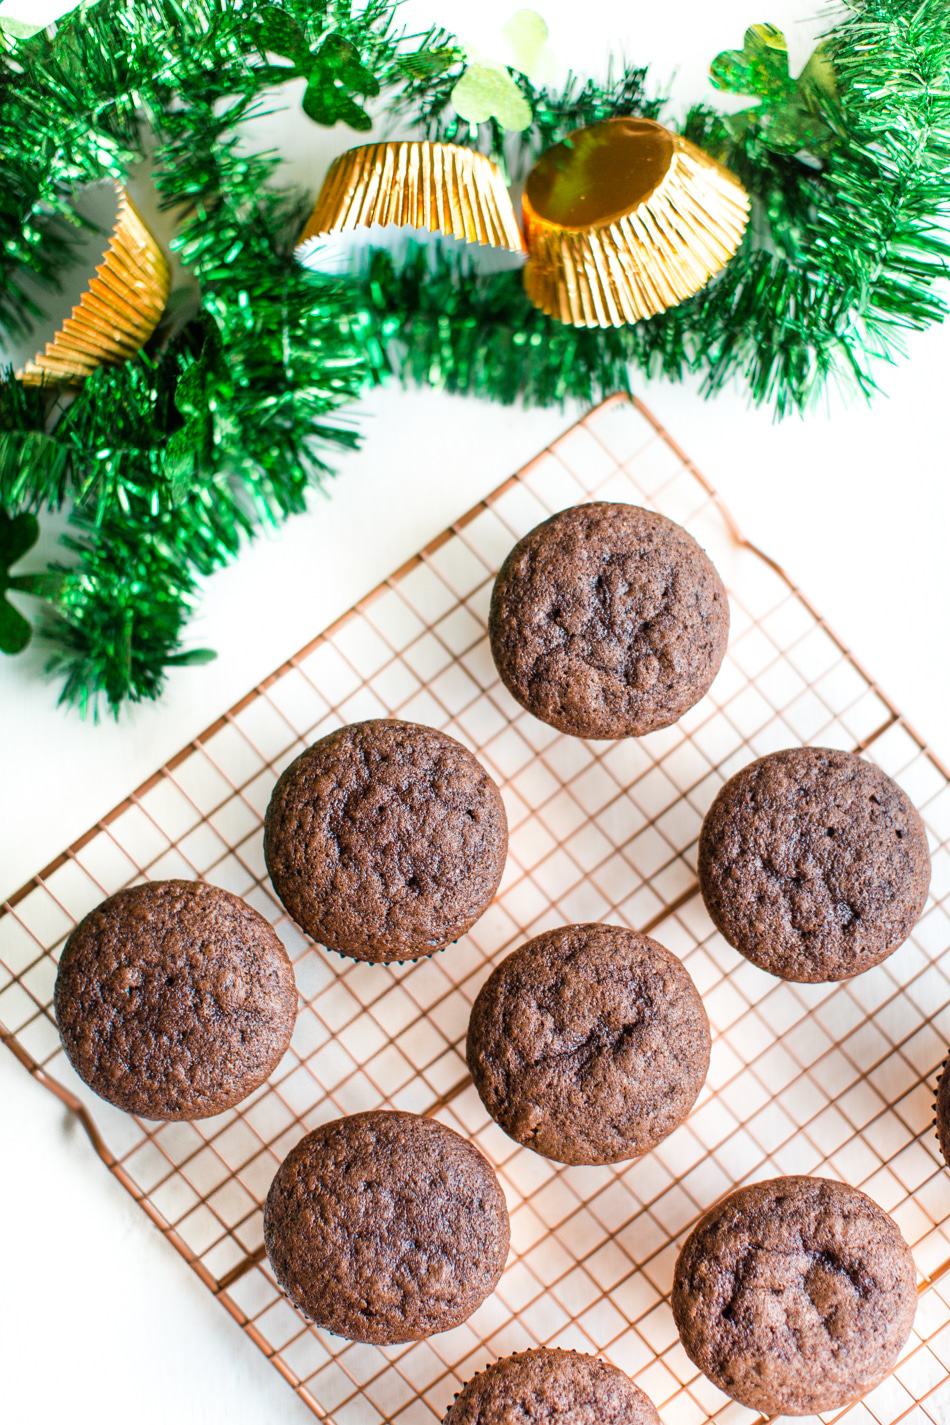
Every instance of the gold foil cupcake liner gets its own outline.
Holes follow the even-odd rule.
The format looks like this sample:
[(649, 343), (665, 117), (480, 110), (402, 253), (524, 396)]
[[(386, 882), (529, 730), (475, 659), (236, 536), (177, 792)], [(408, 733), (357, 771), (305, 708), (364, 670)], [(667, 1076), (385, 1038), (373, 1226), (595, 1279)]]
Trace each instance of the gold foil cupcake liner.
[(26, 384), (56, 381), (75, 384), (101, 366), (121, 362), (136, 354), (153, 333), (166, 306), (170, 287), (170, 271), (164, 255), (124, 189), (119, 187), (116, 219), (101, 261), (71, 313), (44, 348), (16, 374)]
[(295, 252), (304, 265), (321, 238), (371, 227), (397, 227), (435, 232), (466, 242), (523, 252), (523, 243), (512, 202), (500, 171), (490, 158), (473, 150), (455, 145), (420, 141), (401, 141), (366, 145), (349, 150), (333, 162)]
[[(609, 120), (579, 132), (541, 158), (529, 177), (523, 202), (528, 259), (523, 280), (529, 300), (550, 316), (569, 325), (604, 328), (634, 323), (664, 311), (695, 294), (728, 263), (740, 245), (749, 217), (749, 197), (739, 181), (715, 160), (683, 138), (647, 120)], [(585, 168), (584, 140), (595, 149)]]

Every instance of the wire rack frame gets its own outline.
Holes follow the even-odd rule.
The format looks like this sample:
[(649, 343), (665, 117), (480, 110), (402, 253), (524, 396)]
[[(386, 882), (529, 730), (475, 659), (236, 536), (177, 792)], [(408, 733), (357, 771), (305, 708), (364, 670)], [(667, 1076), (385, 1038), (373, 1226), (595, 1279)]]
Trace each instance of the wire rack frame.
[[(655, 1401), (666, 1425), (744, 1425), (759, 1418), (699, 1376), (678, 1343), (668, 1301), (676, 1249), (698, 1216), (733, 1185), (781, 1173), (826, 1173), (861, 1187), (893, 1214), (914, 1251), (920, 1281), (916, 1328), (892, 1376), (860, 1403), (829, 1417), (856, 1425), (945, 1425), (950, 1418), (950, 1183), (933, 1135), (933, 1090), (950, 1035), (950, 778), (779, 566), (744, 540), (708, 483), (640, 402), (616, 396), (586, 417), (226, 713), (4, 905), (0, 919), (0, 1034), (25, 1068), (79, 1118), (100, 1158), (317, 1417), (334, 1425), (433, 1425), (465, 1378), (500, 1354), (542, 1343), (600, 1353), (630, 1373)], [(261, 851), (262, 816), (276, 775), (305, 745), (342, 722), (393, 714), (445, 728), (476, 751), (503, 789), (512, 835), (509, 861), (497, 901), (464, 939), (440, 955), (405, 966), (361, 966), (312, 945), (283, 913), (268, 884)], [(57, 955), (74, 923), (104, 896), (138, 879), (201, 877), (244, 896), (277, 927), (295, 964), (301, 1006), (292, 1047), (271, 1080), (235, 1110), (194, 1124), (154, 1124), (121, 1114), (88, 1093), (61, 1055), (51, 1007)], [(491, 968), (518, 942), (554, 924), (603, 918), (649, 932), (681, 956), (703, 995), (715, 1036), (709, 1080), (689, 1121), (637, 1162), (600, 1168), (560, 1167), (512, 1143), (488, 1118), (466, 1074), (464, 1040), (470, 1004)], [(262, 1252), (262, 1203), (277, 1164), (304, 1132), (337, 1115), (381, 1105), (432, 1114), (477, 1142), (498, 1169), (512, 1213), (512, 1253), (497, 1291), (463, 1327), (420, 1343), (384, 1349), (341, 1341), (311, 1327), (279, 1293)], [(591, 743), (558, 735), (519, 708), (496, 680), (484, 622), (494, 573), (513, 542), (548, 513), (591, 497), (644, 503), (684, 523), (708, 549), (730, 588), (731, 649), (711, 693), (674, 727), (637, 740)], [(858, 749), (900, 780), (924, 815), (933, 853), (932, 897), (911, 939), (883, 965), (839, 986), (784, 984), (746, 962), (713, 930), (696, 888), (696, 842), (702, 816), (722, 782), (748, 760), (782, 746), (810, 744)]]

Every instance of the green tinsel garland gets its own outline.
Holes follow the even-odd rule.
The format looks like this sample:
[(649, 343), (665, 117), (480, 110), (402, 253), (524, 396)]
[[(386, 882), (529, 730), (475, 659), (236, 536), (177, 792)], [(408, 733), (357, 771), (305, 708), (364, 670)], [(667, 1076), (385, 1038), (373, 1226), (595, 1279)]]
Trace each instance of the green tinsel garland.
[[(626, 385), (631, 367), (677, 379), (699, 373), (709, 395), (736, 379), (746, 384), (754, 404), (771, 404), (779, 417), (805, 409), (830, 381), (855, 386), (867, 396), (877, 389), (874, 366), (903, 354), (903, 335), (943, 320), (950, 309), (938, 283), (950, 270), (950, 7), (945, 0), (851, 0), (848, 15), (828, 34), (805, 74), (818, 71), (812, 85), (790, 79), (783, 37), (768, 26), (753, 27), (743, 51), (721, 55), (711, 68), (715, 83), (750, 95), (756, 106), (730, 118), (698, 106), (687, 115), (681, 131), (738, 173), (754, 198), (752, 225), (738, 254), (718, 278), (689, 302), (636, 326), (607, 332), (566, 329), (537, 313), (511, 275), (473, 282), (465, 264), (438, 263), (428, 274), (413, 256), (401, 273), (382, 255), (370, 275), (368, 302), (384, 329), (408, 331), (407, 353), (394, 361), (405, 377), (503, 401), (521, 397), (542, 405), (571, 395), (589, 399)], [(599, 91), (594, 85), (553, 97), (519, 81), (536, 117), (517, 154), (519, 172), (542, 150), (576, 127), (612, 112), (656, 116), (663, 108), (645, 99), (642, 69)], [(440, 79), (412, 112), (429, 137), (474, 142), (502, 157), (504, 137), (492, 125), (471, 136), (448, 105), (451, 76)], [(458, 343), (439, 314), (448, 310)]]
[(317, 122), (369, 126), (364, 100), (385, 90), (390, 109), (431, 137), (479, 145), (520, 175), (538, 153), (579, 125), (618, 114), (659, 115), (663, 103), (645, 92), (646, 71), (630, 67), (605, 81), (546, 92), (515, 74), (534, 119), (517, 138), (488, 123), (474, 131), (456, 115), (449, 97), (467, 62), (460, 48), (442, 32), (406, 40), (395, 33), (389, 0), (354, 9), (348, 0), (101, 0), (48, 33), (18, 43), (0, 36), (0, 335), (25, 332), (36, 312), (22, 278), (53, 288), (77, 230), (71, 199), (83, 184), (105, 177), (123, 180), (148, 139), (160, 198), (179, 218), (173, 248), (198, 285), (197, 309), (185, 321), (170, 319), (134, 361), (98, 372), (70, 399), (0, 381), (0, 563), (15, 564), (35, 536), (24, 515), (69, 504), (68, 558), (43, 573), (0, 572), (0, 646), (21, 648), (30, 629), (2, 596), (5, 587), (46, 599), (45, 637), (65, 701), (86, 711), (159, 695), (167, 668), (212, 656), (180, 647), (199, 579), (232, 557), (256, 528), (304, 508), (308, 490), (331, 473), (333, 451), (355, 445), (357, 435), (341, 409), (384, 375), (506, 401), (592, 400), (628, 383), (631, 367), (676, 377), (700, 372), (710, 393), (737, 378), (779, 414), (805, 407), (829, 380), (846, 379), (869, 395), (875, 388), (874, 363), (900, 352), (903, 333), (943, 319), (948, 307), (936, 283), (950, 263), (950, 22), (946, 0), (855, 0), (801, 76), (790, 77), (781, 35), (762, 26), (713, 64), (714, 82), (750, 96), (750, 108), (729, 118), (702, 107), (689, 113), (682, 130), (737, 171), (754, 196), (754, 219), (745, 243), (724, 273), (692, 301), (633, 328), (581, 331), (554, 323), (527, 303), (518, 274), (478, 275), (471, 266), (417, 250), (398, 260), (378, 252), (357, 277), (332, 281), (300, 270), (288, 249), (302, 217), (296, 196), (273, 186), (277, 159), (245, 152), (238, 133), (276, 84), (305, 78), (304, 110)]
[[(30, 312), (14, 281), (25, 265), (44, 285), (52, 285), (70, 234), (63, 222), (75, 184), (98, 177), (124, 178), (142, 126), (156, 138), (155, 183), (165, 203), (183, 214), (173, 248), (200, 285), (200, 309), (178, 333), (161, 331), (134, 361), (96, 372), (69, 402), (23, 389), (10, 379), (0, 385), (0, 501), (8, 512), (72, 503), (71, 528), (63, 542), (70, 555), (42, 631), (52, 650), (48, 668), (63, 675), (62, 699), (84, 712), (159, 695), (167, 668), (209, 656), (179, 650), (198, 580), (235, 555), (256, 527), (304, 510), (307, 491), (331, 473), (330, 452), (358, 442), (354, 424), (338, 414), (374, 375), (371, 334), (345, 285), (309, 276), (293, 260), (289, 246), (304, 217), (297, 196), (271, 186), (278, 159), (243, 153), (237, 131), (258, 107), (262, 88), (300, 72), (266, 65), (265, 54), (281, 15), (307, 39), (310, 83), (334, 96), (340, 45), (352, 46), (382, 84), (400, 79), (405, 48), (393, 37), (391, 5), (374, 0), (354, 17), (347, 0), (315, 7), (306, 0), (237, 8), (227, 0), (104, 0), (92, 10), (0, 56), (0, 191), (20, 196), (20, 213), (3, 201), (4, 226), (19, 237), (0, 253), (0, 330), (21, 330)], [(435, 34), (405, 51), (417, 59), (435, 48)]]

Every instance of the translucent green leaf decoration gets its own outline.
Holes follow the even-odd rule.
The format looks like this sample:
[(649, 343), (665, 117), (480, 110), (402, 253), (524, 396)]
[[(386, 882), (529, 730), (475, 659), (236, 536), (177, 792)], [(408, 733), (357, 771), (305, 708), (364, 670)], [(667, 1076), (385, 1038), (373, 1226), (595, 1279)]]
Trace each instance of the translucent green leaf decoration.
[(547, 23), (541, 15), (532, 10), (519, 10), (504, 28), (503, 33), (510, 48), (512, 65), (528, 77), (535, 84), (543, 84), (551, 78), (553, 56), (549, 43), (549, 31)]
[(424, 83), (433, 80), (455, 65), (462, 57), (462, 50), (453, 46), (442, 46), (437, 48), (397, 57), (394, 64), (400, 74), (411, 81)]
[(510, 71), (515, 70), (523, 74), (533, 83), (542, 83), (547, 78), (550, 65), (547, 23), (535, 11), (521, 10), (514, 15), (502, 32), (509, 53), (506, 63), (495, 57), (469, 52), (467, 68), (453, 88), (450, 97), (456, 113), (469, 124), (476, 125), (492, 120), (507, 131), (520, 132), (530, 127), (533, 121), (533, 108)]
[(729, 117), (727, 121), (734, 129), (740, 130), (756, 127), (765, 146), (775, 152), (792, 153), (804, 151), (819, 155), (826, 146), (831, 132), (822, 112), (824, 103), (835, 97), (835, 79), (833, 67), (823, 47), (819, 44), (797, 79), (790, 75), (787, 41), (782, 31), (769, 24), (756, 24), (746, 31), (742, 50), (723, 51), (711, 64), (710, 73), (712, 83), (718, 89), (759, 99), (756, 106)]
[(0, 509), (0, 652), (10, 655), (18, 653), (29, 644), (32, 634), (31, 626), (22, 613), (6, 597), (7, 591), (16, 591), (42, 598), (55, 598), (61, 586), (63, 576), (55, 571), (49, 571), (14, 575), (9, 571), (36, 543), (39, 533), (39, 524), (35, 514), (24, 512), (12, 516)]
[(530, 126), (533, 117), (531, 107), (507, 69), (501, 65), (476, 62), (469, 66), (452, 91), (451, 101), (458, 114), (469, 123), (475, 125), (494, 119), (505, 129), (519, 132)]

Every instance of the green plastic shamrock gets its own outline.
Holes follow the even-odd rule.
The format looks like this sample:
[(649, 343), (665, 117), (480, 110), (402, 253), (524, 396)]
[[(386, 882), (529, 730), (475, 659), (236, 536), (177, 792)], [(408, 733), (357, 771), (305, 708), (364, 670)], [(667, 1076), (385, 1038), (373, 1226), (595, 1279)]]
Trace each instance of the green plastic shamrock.
[(12, 655), (20, 652), (29, 644), (32, 633), (30, 623), (6, 597), (7, 591), (15, 591), (47, 599), (55, 598), (62, 587), (65, 575), (57, 572), (42, 572), (13, 575), (8, 571), (36, 544), (39, 533), (39, 522), (33, 514), (24, 512), (12, 517), (0, 509), (0, 652)]
[(305, 65), (310, 57), (310, 49), (305, 35), (301, 27), (295, 19), (276, 5), (265, 5), (260, 18), (258, 41), (263, 51), (272, 52), (296, 62), (301, 60)]
[(275, 77), (282, 80), (299, 75), (308, 79), (302, 106), (310, 118), (322, 125), (330, 127), (341, 121), (359, 132), (372, 128), (372, 118), (353, 96), (374, 97), (380, 93), (379, 81), (362, 63), (359, 51), (353, 43), (338, 33), (331, 33), (314, 53), (303, 29), (292, 16), (275, 5), (268, 5), (261, 16), (258, 39), (261, 49), (290, 60), (290, 66), (272, 66)]
[(836, 90), (833, 67), (822, 45), (818, 46), (796, 80), (790, 74), (787, 42), (782, 31), (769, 24), (756, 24), (746, 31), (742, 50), (724, 51), (711, 63), (710, 74), (712, 83), (717, 89), (758, 98), (760, 104), (729, 117), (728, 122), (738, 129), (756, 124), (765, 146), (777, 152), (821, 151), (830, 135), (830, 129), (821, 112), (821, 100), (834, 97)]
[(340, 120), (356, 130), (369, 130), (372, 126), (372, 118), (352, 96), (375, 97), (381, 92), (379, 82), (362, 63), (357, 48), (349, 41), (337, 34), (330, 34), (317, 52), (316, 65), (310, 75), (303, 101), (304, 111), (316, 122), (330, 127)]

